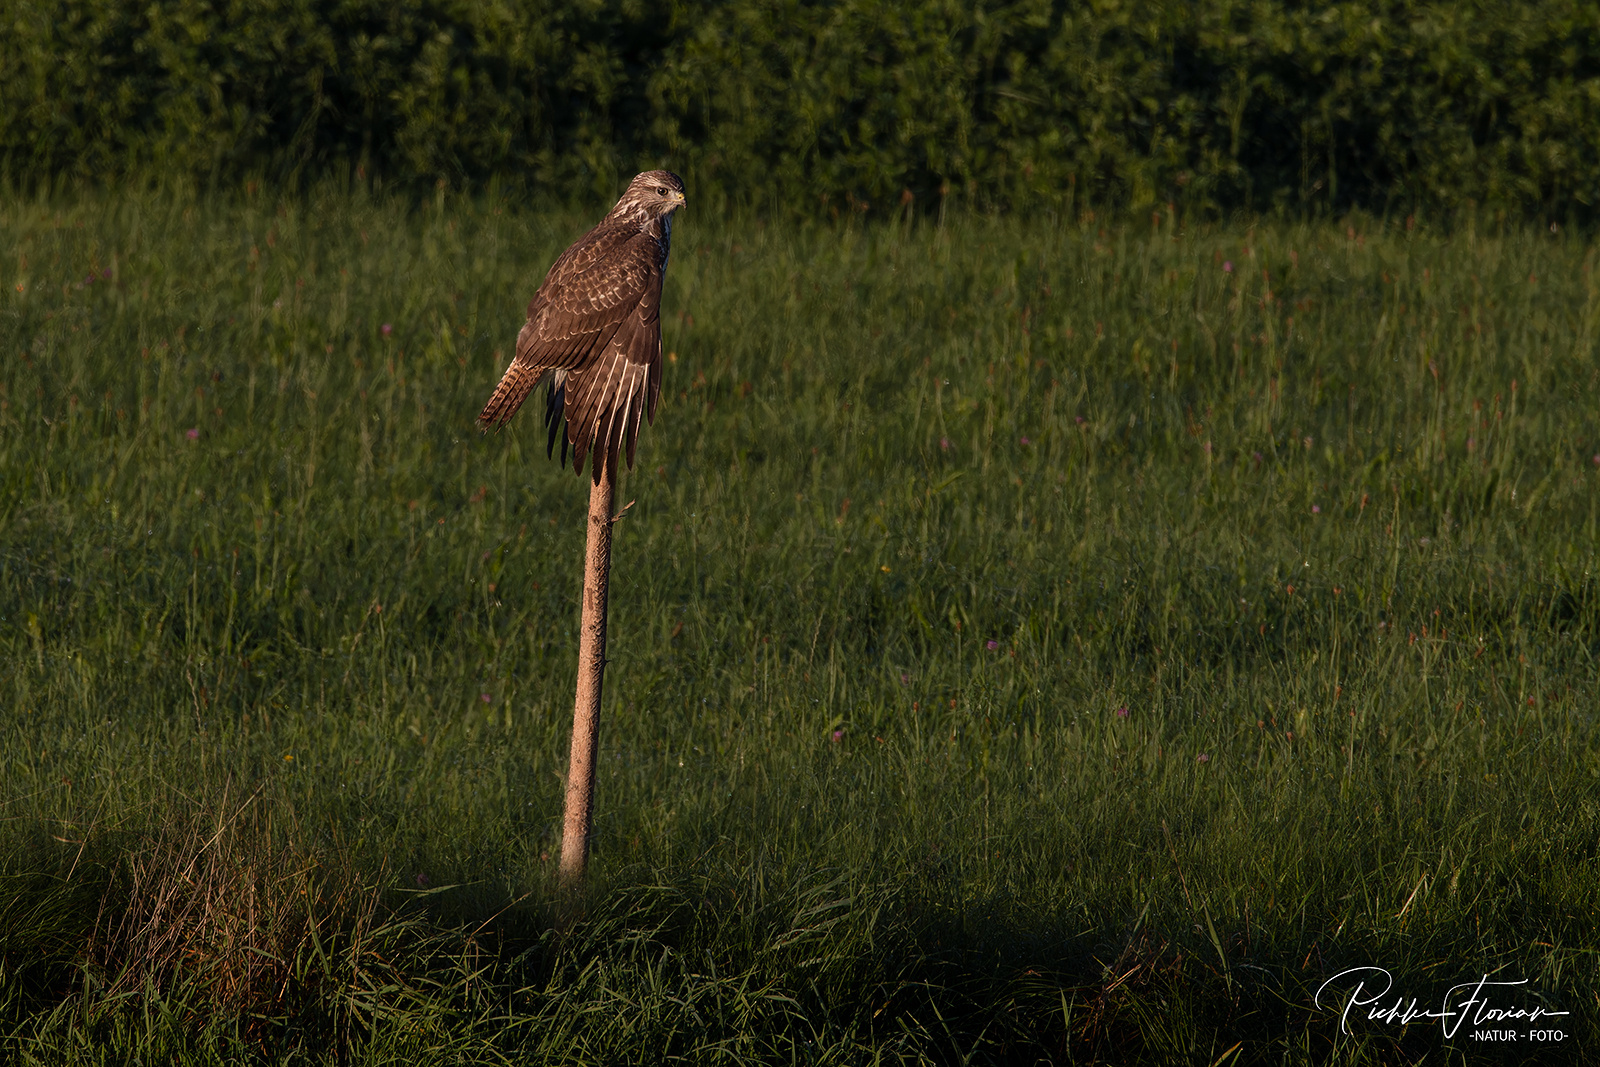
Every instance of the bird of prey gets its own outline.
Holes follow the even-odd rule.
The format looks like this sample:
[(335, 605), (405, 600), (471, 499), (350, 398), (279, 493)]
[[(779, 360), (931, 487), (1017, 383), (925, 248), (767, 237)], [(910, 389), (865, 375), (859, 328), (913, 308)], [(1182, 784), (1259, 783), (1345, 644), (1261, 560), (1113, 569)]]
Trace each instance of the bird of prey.
[(574, 470), (581, 473), (587, 455), (592, 473), (575, 707), (560, 860), (561, 884), (575, 890), (584, 880), (591, 833), (600, 708), (605, 662), (606, 618), (617, 461), (624, 448), (631, 468), (641, 419), (653, 419), (661, 382), (659, 307), (670, 242), (671, 215), (685, 204), (682, 180), (673, 173), (658, 170), (638, 174), (610, 213), (557, 259), (531, 301), (512, 361), (478, 419), (483, 430), (509, 421), (538, 383), (549, 382), (546, 411), (550, 453), (563, 426), (562, 463), (571, 445)]
[(631, 470), (641, 419), (653, 420), (662, 381), (659, 311), (674, 212), (685, 205), (683, 180), (669, 171), (657, 170), (638, 174), (607, 216), (558, 258), (529, 304), (512, 361), (477, 421), (484, 430), (501, 426), (513, 416), (536, 385), (549, 382), (545, 417), (550, 455), (563, 428), (562, 465), (571, 447), (574, 471), (581, 473), (588, 455), (595, 485), (601, 481), (602, 465), (613, 472), (623, 447)]

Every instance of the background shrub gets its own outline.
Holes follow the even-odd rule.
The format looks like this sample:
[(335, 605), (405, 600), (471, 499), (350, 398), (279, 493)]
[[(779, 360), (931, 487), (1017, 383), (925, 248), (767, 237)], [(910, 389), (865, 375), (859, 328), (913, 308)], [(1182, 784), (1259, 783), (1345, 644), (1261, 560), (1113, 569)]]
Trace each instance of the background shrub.
[(644, 164), (665, 163), (687, 174), (698, 200), (801, 211), (928, 209), (954, 194), (976, 208), (1142, 206), (1172, 201), (1194, 210), (1410, 210), (1477, 202), (1563, 219), (1587, 214), (1600, 176), (1600, 7), (1576, 2), (1469, 3), (1132, 0), (1088, 3), (1030, 0), (984, 5), (944, 0), (672, 0), (495, 0), (5, 0), (0, 26), (0, 151), (13, 183), (158, 172), (211, 180), (347, 172), (408, 184), (507, 182), (584, 201), (612, 196), (621, 177)]

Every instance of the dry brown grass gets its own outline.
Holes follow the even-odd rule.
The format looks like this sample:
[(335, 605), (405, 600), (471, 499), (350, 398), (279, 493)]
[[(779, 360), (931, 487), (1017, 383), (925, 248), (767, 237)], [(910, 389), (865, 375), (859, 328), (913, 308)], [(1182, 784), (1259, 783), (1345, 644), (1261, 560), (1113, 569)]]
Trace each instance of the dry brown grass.
[(148, 998), (184, 1004), (196, 1023), (222, 1014), (239, 1020), (245, 1032), (260, 1037), (288, 1019), (342, 1043), (373, 1013), (410, 988), (386, 952), (416, 927), (382, 900), (382, 877), (364, 878), (341, 851), (309, 844), (291, 809), (271, 803), (260, 790), (242, 798), (225, 789), (216, 805), (181, 804), (170, 807), (161, 826), (120, 842), (90, 939), (81, 956), (86, 983), (98, 1002)]

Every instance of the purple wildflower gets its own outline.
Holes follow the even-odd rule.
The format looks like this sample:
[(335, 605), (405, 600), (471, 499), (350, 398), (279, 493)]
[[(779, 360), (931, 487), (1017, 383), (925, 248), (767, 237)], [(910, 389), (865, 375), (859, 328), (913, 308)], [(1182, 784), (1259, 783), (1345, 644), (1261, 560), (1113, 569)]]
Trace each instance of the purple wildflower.
[(1313, 514), (1320, 514), (1321, 510), (1320, 505), (1313, 504), (1311, 509)]
[(386, 337), (392, 334), (393, 330), (392, 324), (384, 323), (380, 328), (382, 335)]
[(947, 450), (951, 449), (952, 445), (948, 438), (944, 437), (940, 437), (940, 446), (942, 450)]
[(190, 440), (197, 440), (201, 434), (199, 430), (197, 427), (191, 428), (186, 431), (186, 437)]
[(987, 641), (985, 647), (990, 651), (996, 651), (999, 647), (998, 641), (992, 639)]
[(1197, 763), (1204, 764), (1210, 762), (1210, 756), (1205, 753), (1200, 753), (1196, 758)]
[(1126, 720), (1129, 716), (1129, 709), (1125, 706), (1121, 706), (1116, 709), (1115, 715), (1120, 719)]
[(838, 743), (842, 741), (844, 733), (842, 729), (836, 729), (832, 735), (832, 740), (834, 743)]
[(1225, 273), (1232, 273), (1234, 269), (1233, 263), (1230, 261), (1223, 262), (1223, 269)]
[(492, 702), (491, 694), (486, 693), (482, 693), (480, 696), (481, 701), (487, 704)]
[(1030, 439), (1026, 436), (1022, 436), (1020, 439), (1020, 444), (1023, 446), (1029, 446), (1031, 443)]

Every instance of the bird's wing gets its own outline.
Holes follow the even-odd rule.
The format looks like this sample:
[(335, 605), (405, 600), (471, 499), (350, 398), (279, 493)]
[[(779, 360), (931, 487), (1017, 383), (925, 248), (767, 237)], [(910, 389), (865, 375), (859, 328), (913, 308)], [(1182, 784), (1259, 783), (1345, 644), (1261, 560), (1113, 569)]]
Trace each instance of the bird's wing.
[(662, 274), (659, 242), (650, 234), (598, 227), (559, 258), (528, 307), (528, 322), (519, 336), (517, 359), (540, 366), (581, 371), (600, 354), (642, 299), (653, 290), (659, 295)]
[(551, 370), (583, 372), (600, 359), (621, 328), (629, 322), (644, 300), (658, 305), (662, 272), (660, 246), (654, 237), (636, 230), (601, 224), (582, 238), (559, 257), (529, 304), (527, 321), (519, 334), (516, 352), (500, 383), (478, 419), (485, 428), (502, 424), (513, 416), (535, 385)]
[(601, 462), (613, 467), (625, 447), (629, 468), (633, 465), (638, 431), (643, 420), (653, 421), (662, 379), (659, 309), (663, 275), (657, 259), (653, 260), (649, 283), (624, 321), (615, 329), (601, 353), (580, 371), (570, 371), (566, 381), (565, 415), (576, 471), (582, 470), (586, 453), (592, 451), (591, 474), (598, 483)]

